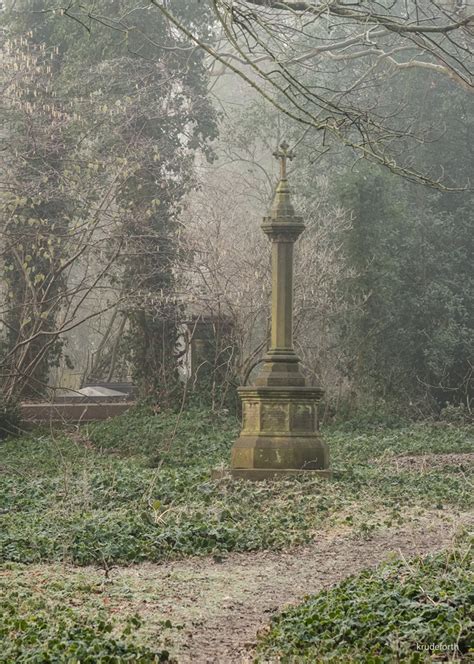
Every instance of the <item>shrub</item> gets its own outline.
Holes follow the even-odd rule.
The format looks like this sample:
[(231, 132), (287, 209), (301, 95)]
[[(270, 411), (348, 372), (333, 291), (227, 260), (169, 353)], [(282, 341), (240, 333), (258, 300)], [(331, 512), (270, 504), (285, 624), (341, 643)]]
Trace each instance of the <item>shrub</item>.
[(440, 420), (449, 424), (460, 426), (467, 424), (474, 424), (474, 413), (463, 404), (455, 405), (447, 403), (440, 413)]

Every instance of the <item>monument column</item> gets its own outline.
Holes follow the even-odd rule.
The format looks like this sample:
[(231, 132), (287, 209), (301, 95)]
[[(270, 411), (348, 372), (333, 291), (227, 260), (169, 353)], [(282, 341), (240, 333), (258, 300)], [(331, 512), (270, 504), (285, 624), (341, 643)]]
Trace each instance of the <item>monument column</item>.
[(324, 392), (318, 387), (308, 386), (300, 369), (299, 359), (293, 348), (293, 248), (295, 242), (304, 229), (302, 219), (295, 214), (290, 198), (286, 167), (288, 160), (294, 157), (287, 144), (283, 142), (274, 155), (280, 162), (280, 177), (269, 214), (263, 221), (262, 228), (272, 242), (272, 316), (270, 348), (265, 356), (263, 367), (253, 386), (240, 387), (238, 391), (242, 400), (243, 422), (241, 434), (232, 449), (231, 472), (233, 476), (251, 479), (263, 479), (277, 476), (310, 472), (330, 476), (327, 446), (318, 432), (317, 403)]
[(289, 350), (293, 347), (292, 338), (292, 319), (293, 297), (292, 289), (293, 273), (293, 241), (274, 241), (272, 247), (272, 271), (274, 282), (272, 289), (272, 312), (271, 345), (273, 349)]

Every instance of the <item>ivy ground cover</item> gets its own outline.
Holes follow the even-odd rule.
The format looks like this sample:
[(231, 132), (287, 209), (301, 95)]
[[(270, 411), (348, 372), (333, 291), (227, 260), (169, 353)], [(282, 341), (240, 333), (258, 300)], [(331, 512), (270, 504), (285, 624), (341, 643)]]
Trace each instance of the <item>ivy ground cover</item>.
[[(280, 548), (310, 540), (318, 528), (350, 528), (363, 537), (370, 537), (371, 532), (431, 509), (443, 513), (469, 510), (474, 500), (472, 489), (473, 467), (469, 460), (473, 449), (472, 429), (466, 427), (415, 425), (393, 429), (376, 429), (369, 432), (330, 430), (323, 432), (330, 447), (335, 478), (329, 481), (308, 478), (256, 483), (211, 478), (212, 469), (228, 461), (230, 447), (238, 432), (236, 420), (195, 410), (182, 415), (155, 415), (142, 409), (128, 415), (71, 433), (43, 434), (35, 432), (23, 438), (3, 441), (0, 474), (0, 561), (26, 563), (61, 561), (79, 565), (96, 564), (101, 566), (163, 560), (181, 556)], [(414, 458), (431, 455), (421, 469), (396, 463), (399, 456)], [(447, 462), (439, 465), (429, 460), (447, 454)], [(451, 456), (458, 455), (462, 462), (449, 463)]]
[[(217, 559), (232, 551), (278, 550), (311, 540), (320, 529), (348, 532), (369, 542), (374, 532), (434, 513), (451, 518), (472, 508), (472, 429), (466, 426), (398, 423), (395, 427), (331, 428), (323, 432), (330, 446), (334, 477), (331, 481), (293, 478), (276, 482), (251, 483), (211, 479), (211, 470), (228, 462), (230, 448), (239, 430), (235, 419), (198, 410), (181, 414), (155, 414), (143, 407), (115, 420), (68, 431), (37, 431), (1, 442), (0, 483), (0, 536), (1, 584), (0, 662), (154, 662), (168, 659), (168, 644), (144, 639), (139, 616), (116, 614), (101, 604), (96, 582), (68, 580), (67, 566), (93, 565), (107, 579), (113, 567), (149, 561), (157, 563), (186, 556), (210, 554)], [(435, 631), (465, 648), (466, 617), (462, 610), (467, 595), (460, 590), (466, 579), (467, 554), (414, 563), (419, 575), (410, 581), (405, 568), (398, 566), (350, 580), (324, 599), (309, 600), (301, 612), (275, 623), (258, 656), (302, 657), (314, 662), (315, 653), (307, 648), (308, 638), (321, 639), (320, 632), (313, 633), (315, 608), (334, 618), (358, 662), (357, 642), (372, 653), (367, 662), (388, 661), (397, 651), (381, 628), (379, 640), (364, 631), (364, 610), (390, 624), (401, 645), (432, 634), (422, 631), (413, 605), (426, 602), (422, 623), (431, 615)], [(410, 639), (395, 618), (395, 605), (404, 602)], [(64, 578), (56, 572), (53, 580), (37, 570), (45, 564), (64, 565)], [(334, 634), (325, 630), (325, 656), (331, 657)], [(412, 594), (417, 582), (427, 585), (428, 599)], [(344, 623), (349, 596), (354, 596), (353, 616)], [(443, 582), (440, 569), (457, 568)], [(432, 600), (441, 606), (439, 615), (429, 611)], [(369, 604), (386, 590), (382, 604)], [(441, 586), (428, 586), (422, 575)], [(345, 661), (341, 650), (334, 661)]]
[(474, 539), (465, 532), (452, 547), (442, 553), (408, 561), (398, 560), (349, 578), (334, 588), (310, 597), (301, 605), (284, 611), (273, 619), (269, 631), (261, 640), (258, 650), (257, 662), (363, 662), (369, 664), (381, 664), (387, 662), (426, 662), (433, 658), (439, 661), (473, 661), (474, 653), (474, 595), (473, 584), (474, 572), (472, 547)]

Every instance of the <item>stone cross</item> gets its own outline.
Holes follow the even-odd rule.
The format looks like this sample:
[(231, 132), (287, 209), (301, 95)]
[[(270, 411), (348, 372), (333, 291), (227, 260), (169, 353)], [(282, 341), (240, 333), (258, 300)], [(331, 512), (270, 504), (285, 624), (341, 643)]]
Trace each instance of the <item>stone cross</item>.
[(273, 156), (278, 160), (280, 160), (280, 180), (287, 180), (287, 169), (286, 171), (287, 164), (287, 160), (291, 160), (295, 157), (295, 153), (289, 149), (289, 145), (284, 141), (280, 144), (280, 148), (273, 152)]

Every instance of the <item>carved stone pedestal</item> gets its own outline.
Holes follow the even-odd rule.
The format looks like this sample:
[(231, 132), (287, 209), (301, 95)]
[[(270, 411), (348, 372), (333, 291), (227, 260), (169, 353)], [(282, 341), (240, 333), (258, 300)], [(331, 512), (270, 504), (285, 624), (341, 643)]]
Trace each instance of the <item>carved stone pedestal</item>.
[(306, 474), (320, 474), (325, 477), (330, 477), (328, 449), (318, 432), (317, 411), (317, 402), (322, 396), (322, 389), (311, 387), (293, 387), (243, 387), (238, 390), (242, 400), (243, 420), (241, 435), (234, 444), (232, 451), (231, 471), (232, 477), (258, 480), (285, 475)]
[(238, 392), (242, 400), (243, 424), (241, 434), (232, 448), (231, 471), (232, 477), (258, 480), (302, 473), (319, 474), (324, 477), (330, 476), (328, 450), (318, 431), (317, 404), (324, 392), (319, 388), (307, 385), (293, 346), (293, 246), (304, 229), (303, 220), (296, 215), (290, 200), (290, 194), (286, 174), (286, 161), (293, 158), (286, 143), (274, 154), (281, 162), (280, 178), (269, 214), (263, 221), (262, 228), (272, 243), (272, 318), (270, 347), (265, 357), (262, 369), (253, 386), (241, 387)]

